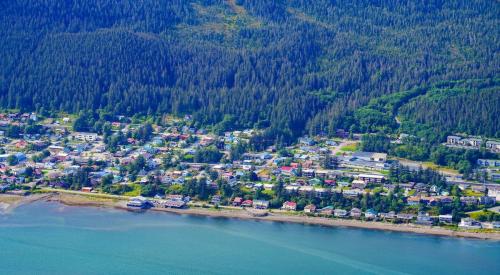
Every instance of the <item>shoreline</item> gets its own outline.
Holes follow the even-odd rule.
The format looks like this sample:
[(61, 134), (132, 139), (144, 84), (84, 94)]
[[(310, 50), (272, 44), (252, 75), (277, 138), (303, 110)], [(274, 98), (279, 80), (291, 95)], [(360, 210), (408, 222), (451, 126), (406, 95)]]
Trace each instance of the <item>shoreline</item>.
[(11, 195), (6, 195), (4, 194), (0, 195), (0, 215), (5, 214), (9, 214), (18, 207), (27, 204), (42, 200), (48, 200), (56, 194), (48, 193), (42, 194), (32, 194), (27, 196)]
[[(423, 226), (412, 224), (397, 224), (346, 219), (336, 219), (320, 217), (313, 217), (302, 215), (289, 215), (270, 212), (265, 216), (255, 216), (245, 209), (226, 209), (222, 208), (217, 210), (213, 209), (197, 207), (192, 207), (183, 209), (165, 208), (151, 208), (145, 211), (163, 212), (181, 215), (187, 215), (247, 220), (290, 223), (334, 227), (355, 228), (417, 234), (422, 235), (429, 235), (445, 237), (466, 238), (486, 240), (500, 241), (500, 232), (491, 232), (493, 233), (481, 232), (457, 231), (435, 226)], [(126, 205), (126, 201), (120, 199), (86, 196), (82, 194), (73, 194), (54, 192), (44, 194), (37, 194), (24, 197), (8, 206), (4, 213), (8, 213), (19, 206), (41, 200), (61, 203), (65, 205), (72, 206), (111, 208), (128, 211), (135, 211), (129, 209)]]

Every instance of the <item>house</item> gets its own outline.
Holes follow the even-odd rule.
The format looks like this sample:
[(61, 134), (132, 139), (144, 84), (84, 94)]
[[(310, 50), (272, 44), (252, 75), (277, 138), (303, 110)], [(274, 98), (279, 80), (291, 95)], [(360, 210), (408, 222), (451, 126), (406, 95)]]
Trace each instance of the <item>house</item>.
[(488, 190), (488, 196), (491, 197), (495, 198), (497, 201), (500, 200), (500, 187), (495, 188), (489, 187)]
[(357, 219), (361, 217), (362, 213), (362, 211), (358, 208), (352, 208), (350, 212), (350, 216), (354, 218), (358, 218)]
[(412, 196), (407, 198), (407, 204), (411, 206), (418, 205), (420, 204), (420, 199), (421, 201), (420, 197), (416, 196)]
[(412, 214), (399, 213), (398, 215), (397, 213), (396, 219), (400, 221), (407, 222), (411, 221), (414, 217), (414, 215)]
[(302, 171), (302, 175), (305, 177), (307, 177), (311, 178), (315, 177), (315, 171), (312, 169), (305, 169)]
[(471, 218), (462, 218), (460, 224), (459, 222), (458, 227), (466, 229), (481, 229), (482, 227), (481, 223)]
[(382, 175), (363, 174), (359, 174), (358, 177), (358, 179), (363, 181), (367, 183), (382, 183), (385, 181), (385, 177)]
[(382, 219), (387, 220), (392, 220), (396, 219), (397, 216), (396, 215), (394, 211), (391, 211), (387, 213), (381, 213), (379, 214)]
[(253, 205), (253, 201), (251, 200), (244, 200), (241, 204), (242, 207), (252, 207)]
[(183, 208), (186, 204), (186, 200), (183, 195), (175, 195), (171, 194), (166, 197), (166, 201), (164, 205), (165, 208)]
[(342, 195), (345, 197), (349, 197), (351, 198), (356, 197), (360, 194), (362, 194), (362, 191), (361, 190), (353, 189), (351, 190), (344, 190), (342, 191)]
[(455, 145), (460, 144), (460, 142), (462, 138), (458, 136), (448, 136), (447, 139), (447, 144), (451, 145)]
[(423, 225), (431, 226), (433, 223), (433, 221), (432, 217), (430, 217), (428, 213), (420, 212), (419, 212), (417, 216), (417, 218), (415, 222), (416, 224)]
[(80, 132), (76, 132), (72, 134), (71, 135), (72, 139), (75, 139), (83, 141), (88, 141), (90, 142), (95, 141), (98, 139), (98, 135), (95, 133)]
[(343, 209), (336, 209), (332, 212), (334, 212), (334, 216), (337, 217), (347, 217), (348, 215), (348, 211), (347, 211)]
[(326, 196), (330, 193), (331, 189), (327, 188), (322, 188), (316, 187), (315, 189), (314, 187), (314, 192), (316, 196), (317, 197), (322, 198)]
[(330, 216), (333, 214), (333, 206), (327, 206), (319, 210), (319, 213), (323, 215)]
[(254, 200), (253, 203), (253, 208), (258, 209), (268, 209), (269, 205), (269, 201), (263, 200)]
[(353, 158), (359, 159), (364, 161), (379, 162), (386, 162), (387, 158), (387, 154), (385, 153), (364, 152), (363, 152), (354, 152), (352, 155)]
[(291, 211), (295, 211), (297, 208), (297, 204), (294, 202), (287, 201), (285, 202), (284, 202), (281, 209), (284, 210)]
[(438, 216), (439, 220), (440, 223), (451, 224), (453, 223), (453, 219), (452, 215), (448, 214), (446, 215), (440, 215)]
[(500, 142), (496, 141), (487, 141), (486, 144), (486, 148), (493, 152), (500, 152)]
[(148, 199), (145, 198), (141, 196), (137, 196), (139, 197), (134, 197), (130, 199), (127, 203), (127, 207), (131, 208), (140, 209), (145, 209), (150, 207), (151, 205), (151, 204)]
[(92, 192), (93, 190), (93, 188), (91, 187), (82, 187), (81, 191), (84, 192)]
[(211, 200), (210, 203), (216, 205), (216, 204), (220, 204), (221, 200), (221, 196), (219, 195), (214, 195)]
[(377, 212), (376, 211), (372, 209), (368, 209), (364, 214), (365, 218), (369, 220), (371, 220), (376, 219), (377, 215)]
[(460, 201), (462, 204), (469, 205), (477, 205), (478, 203), (478, 198), (473, 196), (466, 196), (464, 197), (460, 197)]
[(310, 204), (310, 205), (305, 206), (304, 211), (306, 213), (315, 213), (316, 211), (316, 206), (314, 204)]
[(241, 206), (241, 205), (243, 201), (244, 200), (240, 197), (235, 197), (233, 200), (232, 205), (235, 206)]
[(479, 198), (480, 204), (483, 205), (490, 206), (494, 206), (496, 203), (496, 198), (494, 197), (487, 196), (483, 196)]
[(351, 184), (351, 187), (354, 189), (365, 189), (367, 184), (364, 181), (360, 180), (353, 180)]
[(482, 141), (481, 139), (475, 138), (470, 138), (469, 141), (470, 146), (477, 147), (477, 148), (481, 147)]
[(478, 159), (477, 162), (478, 165), (482, 167), (500, 167), (500, 160), (490, 159)]
[(280, 169), (281, 173), (285, 175), (289, 175), (289, 176), (293, 174), (295, 174), (296, 169), (290, 166), (282, 166)]

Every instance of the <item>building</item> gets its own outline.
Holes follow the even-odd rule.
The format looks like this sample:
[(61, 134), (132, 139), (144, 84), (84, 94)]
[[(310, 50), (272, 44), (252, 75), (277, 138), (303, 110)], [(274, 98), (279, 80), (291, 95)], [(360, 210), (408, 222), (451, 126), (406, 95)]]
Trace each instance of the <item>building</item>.
[(478, 198), (473, 196), (466, 196), (464, 197), (460, 197), (460, 201), (462, 204), (469, 205), (474, 205), (478, 204)]
[(352, 155), (352, 157), (358, 159), (366, 161), (377, 162), (386, 162), (387, 158), (387, 154), (386, 153), (366, 152), (354, 152)]
[(477, 147), (477, 148), (481, 147), (482, 141), (481, 139), (475, 138), (468, 138), (470, 146)]
[(460, 142), (462, 138), (458, 136), (448, 136), (447, 139), (447, 144), (452, 145), (456, 145), (460, 144)]
[(166, 196), (166, 201), (164, 205), (166, 209), (167, 208), (181, 208), (185, 206), (186, 204), (186, 200), (183, 195), (171, 195), (173, 194)]
[(91, 187), (82, 187), (81, 191), (84, 192), (88, 192), (88, 193), (93, 191), (93, 188)]
[(354, 218), (359, 219), (361, 217), (362, 213), (362, 211), (358, 208), (352, 208), (350, 212), (350, 216)]
[(385, 181), (385, 177), (383, 175), (365, 174), (359, 174), (358, 177), (358, 179), (363, 181), (366, 183), (382, 183)]
[(74, 139), (90, 142), (96, 141), (98, 139), (98, 135), (96, 133), (80, 132), (76, 132), (71, 135), (71, 137)]
[(452, 215), (448, 214), (446, 215), (439, 215), (439, 221), (440, 223), (451, 224), (453, 223), (453, 219)]
[(491, 151), (496, 152), (500, 152), (500, 142), (496, 141), (487, 141), (486, 144), (486, 148), (490, 150)]
[(481, 223), (471, 218), (462, 218), (460, 223), (459, 223), (458, 227), (466, 229), (481, 229), (482, 227)]
[(496, 198), (494, 197), (487, 196), (483, 196), (479, 198), (480, 204), (483, 205), (490, 206), (494, 206), (496, 203)]
[(305, 206), (304, 211), (306, 213), (315, 213), (316, 211), (316, 206), (314, 204), (310, 204), (310, 205)]
[(351, 187), (354, 189), (365, 189), (367, 184), (366, 185), (365, 181), (361, 180), (353, 180), (352, 184), (351, 182)]
[(221, 196), (219, 195), (214, 195), (214, 197), (213, 195), (210, 203), (215, 205), (220, 204), (221, 200)]
[(243, 204), (243, 199), (240, 197), (235, 197), (233, 200), (232, 205), (235, 206), (241, 206), (242, 202)]
[(295, 211), (297, 208), (297, 204), (294, 202), (287, 201), (285, 202), (284, 202), (281, 209), (284, 210), (291, 211)]
[(425, 225), (429, 226), (433, 225), (433, 220), (431, 216), (430, 217), (428, 213), (420, 212), (419, 212), (416, 219), (415, 223), (421, 225)]
[(268, 209), (269, 205), (269, 201), (263, 200), (254, 200), (253, 203), (253, 208), (258, 209)]
[(312, 169), (303, 169), (302, 174), (302, 176), (311, 178), (315, 177), (315, 171)]
[(478, 165), (482, 167), (500, 167), (500, 160), (490, 159), (478, 159), (477, 162)]
[(414, 215), (412, 214), (410, 214), (400, 213), (396, 215), (397, 220), (405, 222), (409, 222), (414, 219)]
[(150, 207), (151, 205), (151, 203), (145, 198), (141, 196), (137, 197), (134, 197), (129, 200), (127, 204), (127, 207), (131, 208), (140, 209), (145, 209)]
[(376, 211), (372, 209), (368, 209), (364, 214), (365, 218), (368, 220), (372, 220), (376, 219), (377, 215), (377, 212)]
[(348, 211), (347, 211), (343, 209), (336, 209), (332, 212), (334, 212), (334, 216), (337, 217), (347, 217), (348, 215)]
[(500, 199), (500, 187), (495, 188), (491, 187), (489, 187), (488, 190), (488, 196), (491, 197), (495, 198), (498, 202)]

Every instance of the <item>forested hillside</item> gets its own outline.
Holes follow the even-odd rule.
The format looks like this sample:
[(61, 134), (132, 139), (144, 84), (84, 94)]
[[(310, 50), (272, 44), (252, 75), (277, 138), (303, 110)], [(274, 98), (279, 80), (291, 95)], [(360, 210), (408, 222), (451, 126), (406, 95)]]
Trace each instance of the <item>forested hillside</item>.
[[(218, 124), (219, 128), (258, 127), (267, 129), (270, 135), (286, 142), (303, 133), (334, 133), (337, 127), (367, 132), (396, 129), (395, 114), (382, 115), (383, 127), (373, 126), (372, 120), (380, 119), (379, 113), (370, 113), (370, 100), (396, 93), (434, 87), (438, 83), (479, 79), (492, 82), (499, 77), (500, 59), (499, 24), (500, 5), (498, 1), (481, 0), (433, 1), (274, 0), (88, 0), (84, 1), (36, 0), (11, 0), (0, 2), (0, 103), (3, 108), (44, 111), (51, 110), (77, 111), (102, 109), (115, 114), (193, 114), (196, 121), (205, 124)], [(445, 94), (423, 93), (399, 110), (403, 116), (411, 116), (414, 122), (448, 131), (455, 130), (500, 137), (498, 126), (498, 84), (477, 92), (461, 89), (449, 89)]]

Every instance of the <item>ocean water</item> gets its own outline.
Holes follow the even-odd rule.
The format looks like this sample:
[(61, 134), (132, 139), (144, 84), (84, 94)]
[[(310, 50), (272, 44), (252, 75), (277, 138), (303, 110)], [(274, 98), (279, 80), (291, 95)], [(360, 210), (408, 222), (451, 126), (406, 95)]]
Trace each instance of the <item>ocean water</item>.
[(202, 217), (149, 212), (138, 213), (109, 209), (65, 206), (54, 202), (39, 202), (17, 208), (12, 214), (0, 215), (0, 274), (318, 274), (500, 274), (500, 242), (438, 237), (358, 229), (336, 228), (283, 223)]

